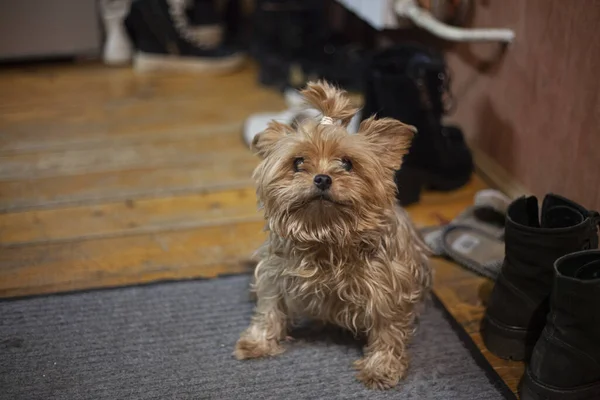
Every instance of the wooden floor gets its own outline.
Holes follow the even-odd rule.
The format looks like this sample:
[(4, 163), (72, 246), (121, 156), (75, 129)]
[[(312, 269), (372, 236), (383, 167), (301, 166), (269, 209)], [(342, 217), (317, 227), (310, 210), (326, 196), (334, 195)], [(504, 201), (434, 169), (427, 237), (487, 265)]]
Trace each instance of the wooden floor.
[[(250, 175), (257, 161), (241, 141), (243, 119), (253, 112), (278, 110), (284, 107), (280, 94), (255, 85), (255, 69), (249, 67), (236, 75), (217, 77), (186, 75), (136, 75), (128, 69), (112, 69), (94, 64), (32, 66), (0, 70), (0, 297), (20, 296), (146, 282), (163, 279), (206, 277), (246, 270), (249, 256), (263, 239), (261, 215), (256, 211), (254, 191)], [(520, 363), (499, 360), (484, 349), (478, 328), (492, 283), (446, 261), (436, 260), (435, 292), (514, 391), (524, 368)], [(408, 208), (416, 223), (422, 227), (449, 220), (471, 203), (475, 192), (486, 185), (476, 176), (467, 187), (449, 194), (427, 193), (419, 205)]]

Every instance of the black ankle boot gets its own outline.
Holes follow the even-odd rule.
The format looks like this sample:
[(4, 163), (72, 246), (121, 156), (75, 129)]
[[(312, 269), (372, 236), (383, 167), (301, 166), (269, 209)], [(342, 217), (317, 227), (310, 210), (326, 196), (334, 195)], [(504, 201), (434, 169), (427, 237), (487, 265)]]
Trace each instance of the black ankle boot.
[(364, 50), (358, 46), (344, 40), (330, 32), (325, 4), (322, 0), (258, 0), (254, 14), (253, 33), (251, 53), (259, 65), (259, 83), (279, 88), (304, 86), (307, 80), (324, 79), (347, 90), (361, 90), (366, 62)]
[[(290, 85), (291, 80), (298, 80), (297, 84), (301, 84), (305, 77), (295, 78), (291, 75), (298, 75), (298, 71), (302, 74), (300, 67), (295, 62), (299, 57), (303, 43), (303, 38), (309, 36), (310, 23), (304, 25), (303, 20), (312, 21), (322, 7), (313, 2), (304, 3), (300, 0), (257, 0), (253, 17), (253, 26), (250, 53), (257, 62), (259, 67), (258, 81), (263, 85), (276, 87), (282, 89)], [(322, 28), (316, 26), (312, 27), (318, 30)]]
[(525, 373), (520, 386), (521, 400), (584, 400), (600, 399), (600, 251), (592, 250), (569, 254), (557, 260), (555, 264), (555, 276), (551, 299), (551, 309), (545, 328), (533, 351), (531, 361)]
[(374, 55), (368, 68), (365, 89), (365, 105), (363, 111), (363, 119), (375, 114), (380, 117), (391, 117), (416, 127), (418, 131), (408, 153), (404, 158), (401, 170), (397, 172), (395, 177), (398, 188), (398, 199), (403, 206), (419, 201), (421, 188), (429, 188), (435, 190), (452, 190), (462, 186), (469, 181), (473, 168), (472, 156), (464, 141), (461, 129), (454, 127), (444, 127), (441, 121), (445, 110), (443, 97), (447, 93), (449, 85), (445, 62), (442, 55), (416, 45), (403, 45), (386, 49)]
[[(136, 50), (134, 58), (134, 68), (141, 70), (171, 70), (228, 72), (238, 68), (242, 65), (243, 57), (240, 52), (224, 44), (223, 26), (216, 18), (216, 13), (206, 13), (206, 18), (193, 27), (189, 21), (189, 11), (190, 3), (186, 0), (135, 0), (125, 21), (126, 27)], [(204, 7), (205, 11), (213, 7), (212, 2), (204, 2), (197, 7)]]
[(502, 358), (516, 360), (528, 359), (546, 323), (546, 319), (549, 308), (549, 297), (554, 276), (553, 265), (557, 258), (576, 251), (598, 247), (597, 225), (599, 221), (598, 213), (589, 211), (574, 202), (550, 193), (544, 199), (541, 212), (541, 223), (538, 214), (538, 203), (535, 197), (519, 198), (510, 205), (507, 212), (505, 235), (505, 260), (500, 274), (493, 289), (482, 325), (482, 334), (485, 345), (493, 353)]

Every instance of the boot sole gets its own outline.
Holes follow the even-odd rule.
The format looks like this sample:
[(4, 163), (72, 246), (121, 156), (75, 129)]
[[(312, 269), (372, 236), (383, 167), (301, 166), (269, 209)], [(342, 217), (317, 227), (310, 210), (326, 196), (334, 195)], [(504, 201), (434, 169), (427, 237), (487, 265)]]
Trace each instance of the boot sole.
[(535, 379), (530, 373), (529, 368), (527, 368), (519, 385), (520, 400), (594, 400), (600, 398), (600, 382), (575, 388), (567, 389), (561, 389), (545, 385)]
[(489, 351), (503, 359), (518, 361), (528, 360), (531, 355), (537, 339), (541, 333), (534, 332), (522, 329), (512, 328), (501, 323), (486, 315), (482, 321), (481, 330), (483, 341)]
[(221, 58), (202, 58), (157, 54), (138, 52), (134, 58), (134, 66), (135, 70), (142, 72), (164, 71), (177, 72), (193, 72), (216, 73), (229, 73), (237, 70), (243, 65), (245, 57), (239, 54)]

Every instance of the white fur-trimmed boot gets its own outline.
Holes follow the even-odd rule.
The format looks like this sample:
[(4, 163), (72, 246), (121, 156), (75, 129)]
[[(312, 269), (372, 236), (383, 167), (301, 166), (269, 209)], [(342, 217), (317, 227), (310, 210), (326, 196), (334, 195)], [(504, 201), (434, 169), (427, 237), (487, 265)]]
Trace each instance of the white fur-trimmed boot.
[(99, 0), (100, 8), (105, 34), (105, 41), (103, 51), (103, 60), (106, 65), (124, 65), (130, 63), (132, 56), (132, 45), (124, 25), (124, 21), (129, 11), (131, 0)]

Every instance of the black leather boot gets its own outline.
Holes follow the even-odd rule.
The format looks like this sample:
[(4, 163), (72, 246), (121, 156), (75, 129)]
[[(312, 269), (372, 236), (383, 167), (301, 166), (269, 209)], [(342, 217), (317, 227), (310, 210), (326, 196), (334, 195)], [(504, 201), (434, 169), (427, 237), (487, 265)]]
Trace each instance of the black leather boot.
[(551, 308), (545, 328), (533, 351), (531, 361), (520, 384), (521, 400), (585, 400), (600, 399), (600, 251), (592, 250), (569, 254), (557, 260), (555, 264), (555, 275), (551, 298)]
[(523, 197), (514, 201), (508, 208), (505, 232), (505, 260), (500, 274), (493, 289), (482, 325), (482, 334), (485, 345), (493, 353), (502, 358), (516, 360), (528, 359), (546, 323), (546, 319), (549, 309), (549, 297), (554, 277), (554, 262), (560, 257), (576, 251), (598, 247), (597, 225), (599, 221), (598, 213), (589, 211), (583, 207), (565, 198), (549, 193), (543, 200), (540, 222), (538, 211), (538, 200), (534, 197)]
[(470, 151), (466, 145), (461, 130), (455, 127), (446, 127), (442, 125), (442, 118), (445, 112), (445, 103), (444, 98), (448, 92), (449, 82), (445, 60), (441, 54), (429, 49), (416, 45), (401, 45), (384, 50), (374, 55), (367, 70), (365, 89), (365, 104), (363, 110), (363, 120), (375, 114), (379, 117), (391, 117), (416, 127), (417, 131), (408, 154), (404, 158), (402, 168), (396, 174), (395, 178), (398, 188), (398, 199), (403, 206), (418, 202), (422, 188), (437, 190), (452, 190), (462, 186), (468, 182), (473, 170), (473, 163)]

